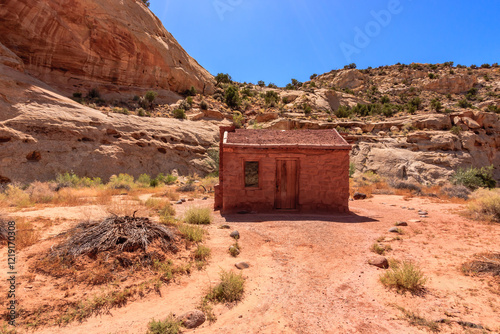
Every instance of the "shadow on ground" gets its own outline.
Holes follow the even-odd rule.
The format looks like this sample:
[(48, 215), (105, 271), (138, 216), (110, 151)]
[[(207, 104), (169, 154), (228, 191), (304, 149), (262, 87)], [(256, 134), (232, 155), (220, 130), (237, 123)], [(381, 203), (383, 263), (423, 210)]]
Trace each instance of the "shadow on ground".
[(222, 214), (222, 217), (229, 223), (239, 223), (237, 222), (246, 223), (274, 222), (283, 221), (321, 221), (339, 223), (361, 223), (376, 222), (377, 220), (369, 217), (361, 216), (351, 212), (350, 213), (336, 214), (312, 214), (290, 213), (285, 213), (278, 212), (274, 213), (259, 214), (257, 213), (233, 214)]

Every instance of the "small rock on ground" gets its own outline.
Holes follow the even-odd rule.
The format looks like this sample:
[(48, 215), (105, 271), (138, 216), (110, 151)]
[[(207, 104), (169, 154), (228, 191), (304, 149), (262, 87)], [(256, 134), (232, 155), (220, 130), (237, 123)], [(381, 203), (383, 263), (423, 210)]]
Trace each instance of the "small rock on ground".
[(355, 194), (354, 192), (353, 199), (356, 200), (361, 200), (366, 199), (367, 195), (362, 193), (356, 192)]
[(395, 233), (399, 233), (399, 228), (397, 227), (393, 227), (391, 228), (387, 231)]
[(204, 323), (206, 319), (205, 315), (202, 311), (198, 310), (193, 310), (185, 313), (178, 317), (178, 320), (182, 322), (183, 326), (188, 329), (190, 329), (198, 327)]
[(235, 266), (239, 269), (246, 269), (250, 267), (248, 263), (244, 262), (238, 262), (240, 263), (236, 263)]
[(180, 201), (185, 202), (186, 202), (186, 199), (185, 198), (181, 198)]
[(236, 247), (232, 245), (229, 248), (229, 252), (230, 250), (231, 254), (235, 254), (236, 256), (240, 254), (241, 251)]
[(230, 226), (228, 225), (223, 225), (219, 226), (219, 229), (230, 229)]
[(184, 203), (180, 200), (179, 200), (174, 204), (181, 204)]
[(371, 259), (367, 262), (371, 265), (375, 266), (379, 268), (387, 269), (389, 266), (388, 260), (384, 257), (378, 257)]
[(396, 222), (395, 226), (408, 226), (408, 224), (406, 222), (402, 221), (400, 222)]
[(415, 219), (413, 220), (409, 220), (410, 223), (417, 223), (421, 222), (421, 220)]
[(232, 232), (231, 232), (230, 236), (235, 239), (239, 239), (240, 237), (240, 235), (238, 231), (236, 230)]
[(189, 198), (188, 201), (194, 201), (194, 198)]

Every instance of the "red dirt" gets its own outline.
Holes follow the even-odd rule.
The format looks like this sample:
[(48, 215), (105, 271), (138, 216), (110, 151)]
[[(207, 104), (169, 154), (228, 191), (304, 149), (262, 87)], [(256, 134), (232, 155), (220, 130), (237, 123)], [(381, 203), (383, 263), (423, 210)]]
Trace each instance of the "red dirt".
[[(219, 270), (233, 269), (236, 262), (245, 260), (251, 267), (242, 271), (246, 279), (245, 297), (242, 301), (232, 306), (219, 305), (215, 307), (218, 319), (214, 324), (205, 323), (199, 329), (185, 331), (196, 333), (427, 333), (427, 329), (410, 326), (395, 305), (417, 313), (429, 320), (448, 319), (476, 323), (488, 328), (491, 333), (500, 333), (500, 284), (491, 277), (472, 277), (463, 275), (459, 267), (475, 254), (488, 251), (499, 252), (500, 226), (467, 220), (456, 214), (463, 206), (422, 198), (404, 199), (400, 196), (376, 195), (369, 200), (349, 202), (354, 215), (318, 216), (294, 215), (238, 215), (222, 217), (216, 213), (214, 223), (207, 227), (209, 234), (206, 244), (212, 249), (212, 257), (206, 269), (181, 278), (180, 282), (163, 287), (161, 296), (152, 294), (102, 316), (93, 317), (82, 323), (73, 323), (66, 327), (39, 328), (35, 333), (144, 333), (151, 318), (162, 319), (172, 312), (179, 314), (195, 308), (208, 288), (217, 283)], [(376, 255), (369, 250), (379, 236), (395, 237), (386, 231), (401, 219), (410, 223), (399, 240), (387, 241), (393, 247), (386, 257), (411, 260), (417, 263), (429, 279), (424, 293), (418, 296), (399, 294), (382, 286), (378, 278), (384, 270), (368, 265), (367, 260)], [(228, 235), (234, 228), (240, 232), (241, 255), (235, 259), (228, 254), (227, 249), (234, 241)], [(481, 333), (481, 330), (465, 329), (454, 322), (441, 325), (441, 333)], [(212, 201), (195, 200), (176, 207), (180, 214), (190, 205), (212, 205)], [(18, 290), (22, 300), (29, 297), (27, 282), (21, 281)], [(418, 208), (429, 211), (429, 218), (420, 218), (417, 213)], [(40, 247), (36, 245), (22, 252), (20, 262), (29, 253)], [(231, 230), (218, 229), (219, 224), (230, 224)], [(6, 263), (4, 250), (1, 262)], [(416, 208), (411, 211), (401, 206)], [(419, 218), (421, 222), (408, 221)]]

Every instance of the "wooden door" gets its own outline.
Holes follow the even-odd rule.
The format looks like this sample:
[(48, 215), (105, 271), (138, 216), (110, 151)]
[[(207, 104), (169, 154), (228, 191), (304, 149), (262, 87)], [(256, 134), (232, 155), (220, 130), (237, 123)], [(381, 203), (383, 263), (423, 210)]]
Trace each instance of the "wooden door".
[(275, 205), (276, 209), (287, 209), (289, 210), (297, 208), (298, 190), (298, 175), (297, 160), (277, 160), (276, 163), (277, 168), (276, 179), (276, 198)]

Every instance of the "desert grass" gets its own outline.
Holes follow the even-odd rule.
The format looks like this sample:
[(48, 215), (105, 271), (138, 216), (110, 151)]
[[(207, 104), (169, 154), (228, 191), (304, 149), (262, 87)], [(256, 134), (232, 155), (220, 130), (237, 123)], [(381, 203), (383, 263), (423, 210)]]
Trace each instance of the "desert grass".
[(148, 329), (147, 334), (177, 334), (181, 332), (182, 325), (180, 321), (176, 319), (176, 318), (172, 313), (163, 320), (159, 320), (157, 321), (153, 318), (148, 324)]
[(374, 243), (371, 247), (370, 249), (371, 251), (380, 255), (384, 255), (385, 253), (386, 252), (392, 250), (391, 246), (389, 245), (383, 245), (378, 243)]
[(175, 189), (168, 187), (161, 193), (161, 195), (160, 196), (168, 198), (171, 201), (178, 201), (180, 197), (179, 193), (176, 192)]
[(200, 227), (195, 225), (183, 224), (179, 224), (178, 226), (178, 230), (181, 235), (187, 240), (191, 242), (199, 243), (203, 241), (204, 234), (204, 230)]
[(477, 220), (483, 220), (498, 223), (500, 223), (500, 189), (486, 190), (488, 189), (479, 189), (472, 194), (472, 200), (469, 204), (467, 208), (467, 212), (470, 217)]
[(206, 207), (190, 207), (186, 212), (184, 217), (184, 221), (189, 224), (193, 224), (197, 225), (204, 224), (210, 224), (212, 221), (211, 209)]
[(219, 183), (219, 178), (215, 176), (208, 176), (203, 179), (202, 179), (200, 183), (203, 188), (204, 188), (206, 192), (214, 191), (214, 187)]
[(167, 200), (150, 197), (144, 204), (147, 207), (153, 210), (161, 216), (175, 216), (175, 210), (172, 204)]
[(207, 264), (207, 262), (211, 255), (211, 250), (209, 247), (202, 245), (198, 245), (196, 249), (194, 250), (193, 255), (197, 268), (200, 270)]
[(0, 201), (3, 207), (15, 207), (19, 209), (29, 207), (34, 205), (33, 201), (30, 198), (29, 194), (24, 191), (20, 186), (12, 184), (8, 184), (4, 192), (0, 194)]
[(209, 301), (220, 303), (228, 302), (229, 303), (238, 301), (242, 299), (244, 292), (244, 285), (245, 281), (241, 273), (237, 274), (231, 271), (226, 271), (222, 270), (219, 275), (220, 275), (220, 283), (211, 289), (205, 298)]
[(391, 260), (389, 263), (391, 268), (379, 277), (382, 284), (390, 288), (393, 288), (400, 292), (410, 292), (414, 294), (422, 291), (427, 280), (420, 268), (417, 267), (414, 263), (407, 261), (398, 262), (400, 261)]
[(40, 240), (41, 236), (40, 232), (35, 227), (32, 222), (22, 219), (18, 219), (16, 222), (16, 248), (21, 249), (31, 246), (35, 244)]

